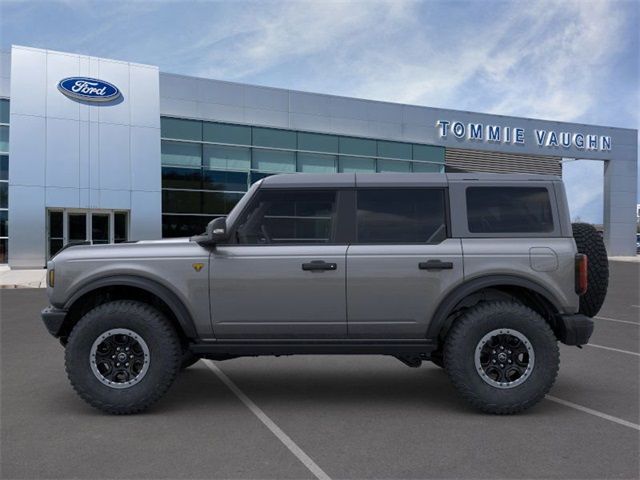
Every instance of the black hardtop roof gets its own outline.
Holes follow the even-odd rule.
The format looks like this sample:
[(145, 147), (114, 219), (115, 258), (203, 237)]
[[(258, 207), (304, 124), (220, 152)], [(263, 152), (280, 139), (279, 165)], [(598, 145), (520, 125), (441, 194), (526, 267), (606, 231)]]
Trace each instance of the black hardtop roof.
[(262, 188), (312, 188), (331, 187), (335, 188), (362, 187), (399, 187), (422, 186), (445, 186), (453, 182), (486, 182), (490, 183), (503, 182), (520, 182), (539, 181), (543, 182), (560, 181), (560, 177), (549, 175), (521, 174), (466, 173), (326, 173), (293, 173), (274, 175), (264, 178), (261, 185)]

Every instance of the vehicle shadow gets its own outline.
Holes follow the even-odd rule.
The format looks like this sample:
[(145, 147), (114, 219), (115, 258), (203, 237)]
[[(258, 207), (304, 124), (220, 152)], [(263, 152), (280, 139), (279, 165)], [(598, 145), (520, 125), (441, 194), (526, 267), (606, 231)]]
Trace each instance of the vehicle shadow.
[[(450, 384), (443, 370), (428, 364), (416, 370), (401, 366), (397, 368), (377, 370), (370, 368), (363, 369), (353, 368), (344, 369), (295, 366), (282, 369), (273, 369), (263, 365), (250, 365), (246, 362), (232, 366), (231, 362), (216, 363), (234, 383), (255, 402), (261, 406), (292, 404), (299, 408), (360, 407), (371, 404), (381, 407), (390, 405), (405, 408), (433, 408), (437, 410), (454, 410), (460, 412), (472, 412)], [(181, 373), (169, 393), (154, 409), (168, 411), (191, 409), (205, 405), (213, 409), (218, 401), (228, 401), (226, 393), (230, 394), (233, 402), (238, 400), (207, 366), (200, 362), (194, 366)], [(221, 396), (220, 389), (226, 394)]]

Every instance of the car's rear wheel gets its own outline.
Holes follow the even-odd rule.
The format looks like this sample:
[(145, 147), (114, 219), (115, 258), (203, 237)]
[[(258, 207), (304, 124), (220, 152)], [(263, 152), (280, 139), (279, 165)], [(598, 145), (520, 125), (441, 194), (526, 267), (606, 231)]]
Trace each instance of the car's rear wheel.
[(559, 352), (556, 338), (546, 321), (534, 311), (519, 303), (502, 301), (482, 303), (470, 309), (453, 325), (446, 338), (444, 349), (444, 367), (453, 384), (470, 404), (485, 412), (499, 414), (517, 413), (532, 406), (542, 399), (554, 383), (559, 366)]
[(144, 303), (128, 300), (120, 300), (99, 305), (84, 315), (74, 327), (69, 337), (65, 353), (65, 363), (68, 376), (74, 389), (89, 404), (108, 413), (125, 414), (141, 412), (157, 401), (168, 389), (173, 382), (181, 365), (182, 353), (178, 336), (172, 325), (158, 310)]

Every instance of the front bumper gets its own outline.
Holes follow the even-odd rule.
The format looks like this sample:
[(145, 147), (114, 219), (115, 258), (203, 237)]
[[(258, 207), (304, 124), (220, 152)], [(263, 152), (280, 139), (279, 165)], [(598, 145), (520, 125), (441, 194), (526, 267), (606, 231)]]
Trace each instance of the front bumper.
[(49, 333), (55, 337), (59, 337), (62, 329), (63, 324), (67, 314), (67, 311), (50, 306), (41, 311), (42, 319)]
[(593, 332), (594, 327), (594, 323), (592, 319), (582, 314), (575, 314), (573, 315), (559, 315), (556, 327), (556, 335), (561, 342), (567, 345), (582, 345), (587, 344)]

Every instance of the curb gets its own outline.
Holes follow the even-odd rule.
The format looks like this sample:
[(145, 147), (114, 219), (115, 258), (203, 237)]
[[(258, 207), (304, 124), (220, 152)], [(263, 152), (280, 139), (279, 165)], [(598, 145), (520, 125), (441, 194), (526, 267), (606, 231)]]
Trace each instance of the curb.
[(46, 285), (43, 285), (42, 282), (36, 282), (38, 283), (33, 282), (35, 283), (17, 284), (4, 284), (0, 285), (0, 289), (35, 289), (42, 288), (42, 289), (46, 288)]

